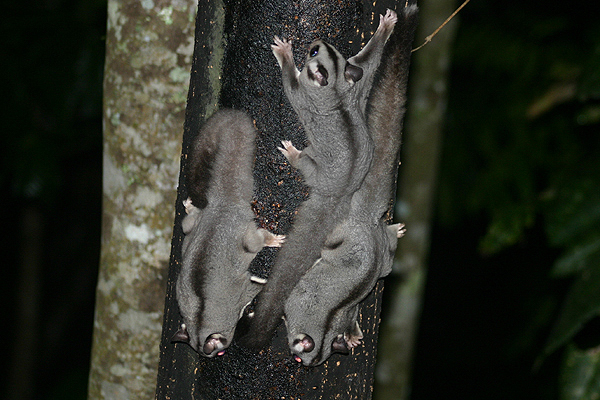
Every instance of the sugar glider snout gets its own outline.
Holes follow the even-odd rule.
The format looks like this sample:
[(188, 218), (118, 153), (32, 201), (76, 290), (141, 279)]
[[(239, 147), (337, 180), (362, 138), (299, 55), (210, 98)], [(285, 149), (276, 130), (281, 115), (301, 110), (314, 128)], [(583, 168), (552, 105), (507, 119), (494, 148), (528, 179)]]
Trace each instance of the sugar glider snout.
[(313, 339), (309, 335), (303, 334), (298, 334), (292, 344), (292, 352), (294, 356), (295, 361), (299, 363), (303, 363), (305, 361), (300, 357), (303, 355), (312, 352), (315, 348), (315, 343)]
[(303, 334), (299, 334), (296, 338), (293, 343), (293, 349), (295, 353), (310, 353), (315, 348), (315, 344), (313, 339), (309, 335)]
[(219, 356), (224, 354), (227, 343), (227, 339), (223, 335), (214, 333), (210, 335), (206, 340), (203, 347), (203, 351), (206, 356), (211, 357), (215, 355), (219, 355)]

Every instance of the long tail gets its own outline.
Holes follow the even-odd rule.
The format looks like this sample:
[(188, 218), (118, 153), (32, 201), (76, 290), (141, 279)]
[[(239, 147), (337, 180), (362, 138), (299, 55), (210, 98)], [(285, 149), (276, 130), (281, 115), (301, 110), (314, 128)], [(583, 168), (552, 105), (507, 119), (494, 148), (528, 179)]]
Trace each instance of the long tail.
[(186, 171), (186, 186), (193, 205), (197, 208), (202, 209), (208, 205), (209, 190), (216, 190), (231, 201), (242, 200), (250, 201), (253, 187), (248, 182), (252, 180), (252, 166), (254, 161), (256, 132), (252, 120), (245, 112), (231, 109), (220, 109), (207, 119), (193, 142), (189, 152), (189, 159)]
[(359, 202), (378, 208), (377, 212), (386, 212), (389, 205), (389, 199), (394, 196), (394, 192), (405, 109), (407, 85), (412, 45), (417, 24), (418, 10), (417, 5), (409, 5), (399, 12), (398, 21), (394, 30), (388, 41), (379, 69), (379, 75), (371, 91), (368, 106), (368, 121), (369, 131), (375, 146), (372, 166), (357, 196), (362, 196)]
[(315, 193), (299, 208), (294, 225), (283, 246), (277, 256), (267, 282), (258, 296), (253, 318), (249, 321), (248, 330), (240, 340), (244, 345), (251, 348), (263, 348), (268, 344), (283, 315), (285, 301), (301, 278), (319, 258), (327, 237), (338, 223), (347, 215), (349, 206), (349, 199), (322, 197)]

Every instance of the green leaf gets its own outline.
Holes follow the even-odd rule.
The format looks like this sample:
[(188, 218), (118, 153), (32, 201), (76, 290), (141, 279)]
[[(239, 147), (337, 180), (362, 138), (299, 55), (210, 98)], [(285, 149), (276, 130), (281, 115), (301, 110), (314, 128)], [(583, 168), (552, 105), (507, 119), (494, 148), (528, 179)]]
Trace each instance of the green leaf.
[(563, 246), (579, 241), (582, 235), (589, 235), (589, 231), (598, 231), (600, 224), (600, 188), (597, 182), (594, 178), (583, 178), (574, 180), (561, 186), (557, 193), (554, 196), (551, 207), (548, 213), (547, 233), (552, 245)]
[(565, 359), (563, 364), (561, 376), (562, 383), (561, 400), (596, 400), (600, 398), (600, 349), (579, 350), (574, 344), (568, 346)]
[(548, 340), (544, 353), (546, 355), (550, 354), (573, 338), (574, 335), (589, 321), (596, 316), (600, 316), (600, 256), (597, 255), (591, 259), (595, 263), (581, 272), (579, 277), (572, 285), (567, 295), (561, 311)]
[(535, 217), (532, 207), (527, 204), (510, 204), (505, 207), (500, 207), (495, 211), (491, 222), (487, 232), (480, 244), (480, 249), (483, 254), (493, 254), (517, 243), (523, 236), (525, 229), (533, 225)]
[(600, 123), (600, 106), (596, 105), (591, 105), (585, 107), (580, 111), (576, 117), (577, 123), (581, 125), (591, 125)]
[(584, 269), (587, 267), (591, 267), (590, 262), (594, 262), (593, 258), (595, 257), (597, 262), (598, 254), (600, 251), (600, 237), (595, 236), (579, 244), (577, 244), (572, 247), (562, 256), (556, 261), (551, 272), (552, 277), (561, 277), (569, 275)]

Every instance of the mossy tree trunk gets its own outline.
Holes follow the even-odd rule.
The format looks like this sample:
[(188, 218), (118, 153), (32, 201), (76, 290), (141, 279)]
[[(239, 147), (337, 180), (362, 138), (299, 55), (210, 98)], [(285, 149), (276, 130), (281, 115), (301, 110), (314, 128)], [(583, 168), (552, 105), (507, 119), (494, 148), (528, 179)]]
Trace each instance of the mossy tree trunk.
[(104, 87), (104, 128), (102, 249), (97, 294), (89, 388), (89, 399), (149, 399), (154, 394), (165, 289), (173, 222), (173, 205), (175, 201), (185, 104), (193, 46), (193, 30), (197, 3), (193, 0), (170, 2), (155, 0), (128, 1), (109, 0)]

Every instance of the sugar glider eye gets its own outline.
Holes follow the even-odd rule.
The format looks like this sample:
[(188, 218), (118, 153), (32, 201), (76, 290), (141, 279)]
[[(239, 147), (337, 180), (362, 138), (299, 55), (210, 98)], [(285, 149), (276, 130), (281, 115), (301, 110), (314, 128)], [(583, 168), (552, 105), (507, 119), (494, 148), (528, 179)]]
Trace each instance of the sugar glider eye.
[(310, 55), (310, 57), (315, 57), (317, 55), (319, 50), (319, 46), (317, 45), (312, 48), (311, 48), (309, 53)]

